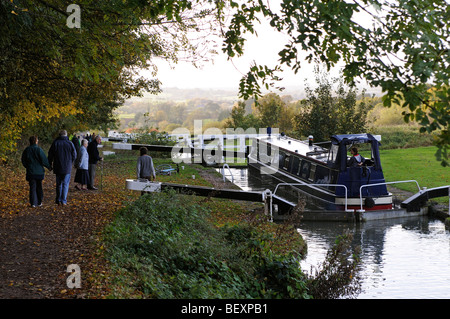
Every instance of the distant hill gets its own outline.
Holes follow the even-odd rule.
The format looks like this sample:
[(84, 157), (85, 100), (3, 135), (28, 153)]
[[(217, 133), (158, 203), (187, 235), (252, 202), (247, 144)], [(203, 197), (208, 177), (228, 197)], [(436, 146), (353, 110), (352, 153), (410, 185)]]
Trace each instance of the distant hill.
[[(227, 102), (232, 104), (239, 99), (237, 90), (226, 88), (219, 89), (215, 88), (209, 88), (186, 89), (174, 87), (163, 88), (162, 93), (155, 95), (147, 93), (142, 97), (135, 97), (129, 100), (135, 101), (138, 100), (147, 101), (168, 101), (179, 102), (197, 99), (205, 99), (217, 102)], [(295, 87), (291, 86), (286, 88), (282, 91), (275, 90), (271, 91), (281, 96), (285, 96), (287, 95), (291, 96), (293, 101), (305, 98), (304, 88), (299, 86)], [(371, 96), (374, 94), (377, 96), (381, 96), (381, 90), (377, 88), (366, 88), (366, 96)], [(269, 92), (263, 91), (264, 94)], [(359, 88), (360, 92), (363, 88)]]
[(156, 95), (147, 93), (142, 97), (135, 97), (130, 100), (139, 100), (162, 101), (169, 101), (178, 102), (191, 100), (200, 98), (203, 99), (207, 99), (215, 101), (237, 101), (238, 97), (237, 90), (236, 92), (231, 89), (205, 89), (201, 88), (195, 89), (182, 89), (174, 87), (168, 88), (163, 88), (162, 93)]

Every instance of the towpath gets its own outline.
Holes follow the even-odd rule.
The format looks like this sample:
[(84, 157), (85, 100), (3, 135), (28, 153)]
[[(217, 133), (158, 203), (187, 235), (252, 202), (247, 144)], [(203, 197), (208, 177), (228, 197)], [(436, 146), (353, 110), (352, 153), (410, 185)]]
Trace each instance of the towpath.
[[(120, 185), (99, 191), (75, 191), (73, 181), (69, 190), (67, 207), (54, 204), (55, 188), (55, 176), (51, 173), (46, 174), (43, 184), (44, 198), (42, 207), (31, 208), (28, 203), (28, 184), (23, 176), (4, 169), (0, 187), (0, 298), (5, 299), (77, 298), (82, 298), (88, 295), (99, 297), (104, 293), (99, 285), (98, 278), (93, 278), (93, 273), (101, 273), (106, 264), (97, 253), (101, 248), (101, 242), (97, 240), (104, 225), (112, 220), (113, 212), (120, 208), (125, 197), (123, 180), (117, 181)], [(82, 289), (68, 289), (67, 284), (68, 273), (66, 268), (72, 264), (80, 265), (82, 284)], [(110, 177), (109, 183), (113, 182)]]
[[(47, 173), (43, 182), (44, 198), (42, 207), (31, 208), (28, 203), (28, 185), (23, 174), (2, 168), (0, 182), (0, 299), (41, 299), (72, 298), (101, 298), (108, 294), (108, 266), (101, 253), (103, 248), (100, 236), (103, 228), (112, 220), (114, 213), (128, 201), (137, 198), (140, 194), (125, 189), (125, 179), (130, 178), (116, 167), (119, 163), (104, 162), (105, 171), (112, 172), (102, 177), (102, 189), (95, 191), (79, 191), (74, 188), (73, 177), (76, 171), (72, 171), (72, 180), (68, 196), (68, 206), (61, 206), (54, 204), (55, 188), (55, 177), (53, 173)], [(71, 289), (67, 287), (67, 279), (70, 275), (67, 271), (67, 266), (77, 264), (81, 271), (81, 289)], [(224, 183), (220, 175), (211, 170), (199, 170), (199, 175), (216, 188), (230, 187), (230, 183)], [(100, 187), (100, 174), (97, 174), (97, 182)]]

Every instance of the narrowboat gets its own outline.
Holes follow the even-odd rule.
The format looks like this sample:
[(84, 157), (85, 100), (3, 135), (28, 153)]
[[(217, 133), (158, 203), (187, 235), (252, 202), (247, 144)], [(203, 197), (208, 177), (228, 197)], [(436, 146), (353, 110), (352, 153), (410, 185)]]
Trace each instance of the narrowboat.
[[(333, 135), (327, 144), (313, 142), (312, 137), (307, 141), (302, 141), (286, 136), (282, 133), (276, 136), (267, 135), (254, 138), (248, 158), (248, 165), (259, 170), (261, 174), (268, 174), (282, 182), (288, 184), (298, 192), (306, 194), (322, 202), (327, 209), (368, 210), (379, 210), (392, 209), (392, 195), (387, 189), (380, 160), (379, 147), (379, 138), (369, 134)], [(349, 166), (349, 152), (352, 147), (359, 147), (364, 150), (365, 160), (361, 164)]]

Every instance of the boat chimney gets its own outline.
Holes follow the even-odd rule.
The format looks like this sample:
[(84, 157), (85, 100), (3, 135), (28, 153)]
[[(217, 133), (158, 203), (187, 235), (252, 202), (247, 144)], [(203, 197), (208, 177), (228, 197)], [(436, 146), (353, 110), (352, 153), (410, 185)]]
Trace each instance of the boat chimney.
[(313, 146), (313, 136), (311, 135), (310, 134), (308, 138), (309, 142), (309, 146)]

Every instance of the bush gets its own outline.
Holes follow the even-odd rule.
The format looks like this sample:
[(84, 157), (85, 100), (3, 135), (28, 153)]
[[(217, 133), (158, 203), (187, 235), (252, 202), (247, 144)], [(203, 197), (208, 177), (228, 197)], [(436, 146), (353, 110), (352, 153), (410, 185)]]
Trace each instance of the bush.
[(298, 260), (293, 256), (274, 256), (264, 249), (264, 237), (247, 226), (238, 226), (215, 228), (207, 221), (208, 211), (189, 199), (186, 195), (178, 195), (171, 192), (164, 192), (156, 194), (152, 193), (143, 196), (133, 204), (118, 212), (116, 219), (106, 230), (107, 255), (117, 274), (115, 285), (131, 286), (131, 289), (116, 289), (117, 297), (140, 296), (148, 298), (289, 298), (307, 297)]
[[(210, 212), (205, 205), (201, 206), (191, 197), (168, 191), (160, 193), (149, 193), (142, 196), (132, 204), (118, 212), (114, 222), (105, 230), (105, 243), (107, 255), (114, 273), (112, 298), (128, 298), (133, 297), (175, 299), (190, 298), (222, 298), (226, 299), (275, 298), (290, 298), (294, 299), (311, 298), (310, 289), (319, 298), (325, 295), (334, 297), (349, 292), (345, 287), (350, 285), (355, 269), (348, 266), (347, 255), (340, 256), (340, 252), (348, 252), (347, 246), (340, 245), (338, 250), (334, 250), (333, 259), (328, 260), (331, 268), (337, 270), (331, 275), (327, 269), (327, 277), (337, 282), (331, 283), (321, 280), (325, 277), (323, 271), (316, 279), (305, 275), (300, 268), (300, 253), (274, 253), (271, 248), (276, 237), (271, 233), (246, 223), (214, 227), (209, 220)], [(344, 280), (339, 275), (339, 270), (344, 270)]]
[(360, 278), (359, 277), (360, 263), (359, 259), (360, 247), (354, 249), (350, 249), (353, 236), (348, 233), (337, 238), (334, 246), (328, 251), (325, 259), (319, 267), (317, 273), (309, 278), (308, 285), (310, 293), (317, 299), (333, 299), (342, 296), (353, 296), (358, 294), (361, 290)]
[(411, 148), (425, 146), (429, 146), (433, 145), (434, 138), (434, 134), (423, 133), (419, 133), (419, 126), (403, 125), (397, 126), (387, 126), (373, 127), (369, 132), (376, 135), (381, 135), (381, 148), (384, 149)]
[(159, 145), (171, 145), (169, 146), (175, 145), (176, 142), (165, 132), (152, 131), (148, 133), (146, 132), (137, 133), (135, 137), (133, 138), (132, 142), (138, 144)]

